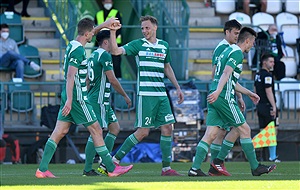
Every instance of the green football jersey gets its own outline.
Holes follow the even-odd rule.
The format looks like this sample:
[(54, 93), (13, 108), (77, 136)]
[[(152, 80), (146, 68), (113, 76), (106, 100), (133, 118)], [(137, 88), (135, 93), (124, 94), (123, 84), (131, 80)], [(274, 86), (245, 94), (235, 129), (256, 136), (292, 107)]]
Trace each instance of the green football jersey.
[(243, 53), (239, 46), (238, 46), (234, 44), (232, 45), (227, 47), (221, 54), (218, 62), (216, 68), (215, 72), (214, 79), (211, 86), (211, 91), (212, 91), (216, 90), (220, 79), (223, 73), (225, 66), (227, 65), (233, 68), (233, 71), (230, 77), (222, 90), (221, 94), (219, 96), (224, 97), (228, 100), (234, 96), (235, 92), (235, 86), (239, 78), (242, 71)]
[(218, 59), (221, 53), (230, 45), (227, 41), (228, 40), (223, 39), (217, 46), (214, 50), (212, 60), (212, 66), (217, 65), (218, 61)]
[(123, 47), (125, 50), (127, 55), (131, 55), (136, 56), (136, 61), (138, 70), (137, 77), (137, 94), (141, 96), (167, 96), (165, 87), (164, 82), (164, 64), (171, 62), (171, 59), (168, 42), (158, 39), (155, 45), (151, 43), (144, 38), (142, 39), (138, 39), (130, 42)]
[[(87, 89), (86, 84), (87, 66), (86, 53), (84, 48), (80, 42), (74, 40), (69, 43), (69, 44), (66, 49), (66, 50), (64, 58), (64, 78), (66, 82), (68, 71), (68, 67), (71, 66), (78, 68), (78, 70), (75, 76), (74, 82), (73, 95), (73, 102), (74, 100), (81, 101), (87, 101)], [(66, 91), (65, 87), (63, 91)], [(65, 94), (66, 97), (66, 93), (62, 93)]]
[(99, 48), (91, 54), (91, 55), (88, 59), (88, 74), (90, 82), (90, 88), (88, 92), (88, 98), (91, 103), (96, 103), (100, 104), (109, 105), (110, 89), (111, 84), (110, 83), (106, 75), (105, 74), (106, 71), (113, 70), (113, 66), (112, 59), (111, 55), (108, 52), (101, 48)]

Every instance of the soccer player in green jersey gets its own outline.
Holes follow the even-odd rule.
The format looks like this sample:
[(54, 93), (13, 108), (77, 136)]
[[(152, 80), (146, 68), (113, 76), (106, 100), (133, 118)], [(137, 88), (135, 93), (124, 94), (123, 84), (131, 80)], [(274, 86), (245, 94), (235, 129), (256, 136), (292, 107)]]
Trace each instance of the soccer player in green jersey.
[[(260, 164), (257, 160), (251, 137), (251, 130), (236, 102), (234, 95), (236, 90), (237, 91), (248, 96), (256, 105), (260, 99), (258, 95), (243, 87), (237, 82), (242, 71), (243, 52), (249, 52), (253, 45), (256, 37), (256, 32), (252, 29), (248, 27), (245, 27), (241, 29), (238, 39), (237, 45), (234, 44), (226, 48), (221, 54), (218, 61), (215, 72), (214, 79), (211, 86), (210, 92), (207, 98), (208, 103), (207, 126), (204, 136), (198, 144), (194, 161), (191, 168), (188, 173), (189, 176), (207, 176), (200, 168), (207, 154), (209, 147), (221, 129), (220, 128), (226, 129), (231, 126), (234, 126), (225, 138), (225, 142), (229, 142), (227, 147), (223, 146), (218, 155), (211, 164), (214, 168), (224, 175), (229, 176), (231, 175), (226, 169), (224, 165), (224, 160), (227, 154), (232, 148), (229, 144), (233, 144), (237, 140), (235, 133), (239, 134), (241, 146), (249, 162), (253, 176), (258, 176), (273, 171), (276, 167), (276, 165), (267, 166)], [(223, 150), (222, 149), (227, 149), (227, 151)]]
[[(112, 57), (109, 52), (110, 52), (110, 45), (109, 41), (110, 37), (110, 30), (101, 30), (96, 36), (96, 40), (100, 47), (92, 53), (88, 60), (88, 73), (89, 83), (88, 98), (97, 117), (99, 123), (102, 128), (108, 128), (109, 130), (104, 140), (106, 146), (109, 152), (111, 152), (113, 148), (116, 137), (120, 131), (120, 127), (118, 121), (114, 112), (111, 107), (109, 99), (111, 90), (110, 89), (111, 85), (117, 92), (123, 96), (128, 106), (131, 107), (131, 100), (126, 93), (119, 82), (114, 73), (113, 66)], [(86, 144), (85, 151), (86, 158), (85, 161), (85, 165), (83, 173), (83, 176), (95, 176), (100, 175), (92, 169), (93, 160), (96, 153), (92, 137), (90, 136)]]
[(56, 178), (48, 169), (49, 163), (53, 156), (59, 142), (67, 133), (70, 127), (71, 123), (81, 124), (87, 128), (92, 137), (96, 151), (106, 165), (108, 170), (109, 177), (118, 176), (127, 172), (132, 168), (129, 167), (116, 166), (113, 162), (111, 156), (104, 143), (102, 135), (102, 131), (92, 107), (87, 98), (86, 76), (87, 72), (87, 61), (84, 47), (87, 42), (91, 42), (94, 33), (100, 31), (101, 28), (113, 28), (118, 27), (119, 22), (115, 19), (111, 18), (95, 28), (94, 27), (94, 23), (91, 19), (85, 18), (80, 20), (77, 26), (78, 37), (74, 40), (70, 42), (66, 49), (64, 60), (64, 69), (65, 73), (64, 77), (66, 84), (61, 95), (61, 104), (55, 128), (50, 137), (46, 143), (43, 156), (35, 175), (38, 178)]
[[(212, 72), (212, 79), (214, 79), (214, 76), (219, 57), (224, 50), (229, 46), (237, 43), (239, 33), (242, 26), (237, 20), (233, 19), (226, 22), (225, 23), (223, 31), (224, 31), (225, 37), (222, 41), (218, 44), (213, 53), (212, 62), (213, 69)], [(220, 151), (222, 143), (227, 131), (225, 130), (220, 130), (216, 138), (212, 143), (210, 147), (211, 157), (211, 161), (216, 158), (218, 154)], [(245, 110), (245, 104), (242, 97), (242, 93), (236, 92), (237, 97), (238, 99), (238, 103), (239, 107), (243, 113)], [(211, 176), (218, 176), (223, 175), (220, 173), (211, 166), (208, 173)], [(236, 134), (237, 136), (238, 138), (238, 134)]]
[(152, 16), (142, 16), (140, 19), (142, 33), (144, 38), (134, 40), (121, 47), (118, 47), (116, 42), (115, 31), (111, 29), (112, 54), (117, 55), (131, 55), (136, 56), (138, 72), (137, 75), (137, 101), (136, 120), (135, 125), (136, 131), (128, 137), (113, 158), (113, 160), (117, 163), (138, 143), (149, 134), (150, 128), (161, 128), (160, 146), (162, 153), (162, 176), (176, 176), (181, 175), (170, 167), (171, 160), (172, 138), (172, 125), (175, 121), (167, 95), (164, 83), (164, 76), (166, 75), (175, 87), (177, 91), (178, 99), (178, 103), (180, 104), (184, 101), (184, 97), (170, 64), (171, 59), (168, 42), (156, 38), (156, 33), (158, 25), (157, 19)]

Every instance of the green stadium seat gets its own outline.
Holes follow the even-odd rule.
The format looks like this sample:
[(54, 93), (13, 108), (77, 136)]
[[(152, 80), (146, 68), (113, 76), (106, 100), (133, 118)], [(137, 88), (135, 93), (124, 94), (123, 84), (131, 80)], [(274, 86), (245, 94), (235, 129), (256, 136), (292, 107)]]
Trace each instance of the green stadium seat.
[(1, 20), (1, 24), (4, 23), (8, 24), (10, 29), (10, 35), (9, 37), (15, 40), (17, 44), (21, 44), (24, 43), (25, 39), (24, 34), (24, 28), (22, 23), (21, 16), (12, 12), (4, 12), (4, 13), (0, 15)]
[(38, 49), (36, 47), (32, 46), (25, 44), (27, 45), (23, 45), (19, 46), (19, 48), (20, 54), (24, 56), (28, 59), (35, 62), (37, 64), (41, 67), (41, 69), (38, 71), (33, 70), (29, 65), (25, 65), (24, 72), (24, 77), (30, 78), (34, 78), (42, 75), (42, 64), (41, 58), (40, 58)]
[(10, 104), (10, 109), (13, 111), (21, 113), (24, 112), (28, 112), (32, 110), (33, 110), (34, 106), (33, 101), (33, 93), (30, 89), (29, 85), (23, 84), (21, 83), (17, 84), (18, 83), (14, 84), (8, 85), (8, 89)]

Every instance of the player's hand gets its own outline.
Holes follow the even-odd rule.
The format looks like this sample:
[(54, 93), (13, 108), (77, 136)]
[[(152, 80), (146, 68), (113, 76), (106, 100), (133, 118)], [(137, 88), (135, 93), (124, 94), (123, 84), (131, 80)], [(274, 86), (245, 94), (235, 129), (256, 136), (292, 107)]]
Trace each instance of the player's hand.
[(255, 105), (259, 102), (260, 98), (257, 94), (252, 92), (249, 96), (249, 97)]
[(274, 108), (270, 111), (270, 115), (274, 118), (276, 118), (276, 107)]
[(207, 101), (211, 104), (215, 102), (218, 98), (219, 94), (217, 91), (215, 91), (213, 92), (207, 96)]
[(127, 96), (123, 98), (125, 99), (127, 106), (128, 104), (128, 108), (130, 108), (132, 106), (132, 102), (130, 98)]
[(63, 116), (67, 116), (70, 112), (72, 107), (72, 101), (67, 100), (62, 110), (62, 114)]
[(111, 29), (112, 30), (117, 30), (121, 28), (121, 24), (119, 20), (116, 18), (113, 17), (105, 21), (106, 24), (105, 24), (107, 28)]
[(184, 99), (184, 96), (181, 90), (182, 89), (177, 89), (178, 101), (177, 99), (178, 104), (179, 104), (183, 103)]
[(241, 111), (244, 112), (246, 107), (244, 100), (241, 98), (239, 98), (238, 101), (238, 105)]

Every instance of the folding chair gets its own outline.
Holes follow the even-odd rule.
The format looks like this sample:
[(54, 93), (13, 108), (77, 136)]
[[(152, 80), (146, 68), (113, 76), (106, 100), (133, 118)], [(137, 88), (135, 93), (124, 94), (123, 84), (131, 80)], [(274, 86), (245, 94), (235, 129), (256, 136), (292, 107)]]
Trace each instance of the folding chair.
[(18, 45), (24, 43), (25, 39), (24, 34), (24, 28), (21, 20), (21, 16), (12, 12), (4, 12), (4, 13), (0, 15), (1, 21), (1, 23), (5, 23), (9, 26), (10, 32), (10, 38), (14, 39)]
[[(267, 30), (270, 24), (274, 24), (275, 22), (274, 17), (271, 15), (267, 13), (259, 12), (255, 14), (252, 17), (252, 24), (255, 26), (259, 26), (263, 31)], [(258, 30), (257, 32), (259, 32)]]
[(215, 11), (216, 13), (225, 14), (229, 14), (235, 11), (236, 9), (236, 4), (235, 0), (215, 0)]
[(38, 71), (33, 70), (29, 65), (25, 65), (24, 72), (24, 76), (28, 78), (34, 78), (42, 75), (42, 64), (41, 58), (40, 58), (38, 49), (36, 47), (32, 46), (25, 44), (27, 45), (23, 45), (19, 46), (19, 50), (20, 54), (24, 56), (28, 59), (35, 62), (37, 64), (41, 67), (41, 69)]
[(233, 12), (235, 13), (231, 13), (229, 16), (229, 20), (236, 19), (240, 24), (245, 25), (251, 25), (251, 20), (250, 16), (244, 13), (240, 12)]
[(294, 45), (296, 44), (296, 40), (299, 36), (300, 31), (299, 27), (298, 18), (294, 15), (290, 13), (284, 12), (285, 13), (281, 13), (276, 16), (276, 20), (277, 26), (279, 31), (283, 32), (283, 39), (285, 43), (290, 45)]

